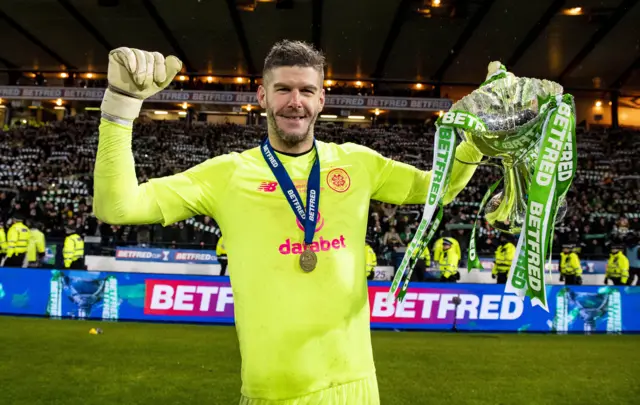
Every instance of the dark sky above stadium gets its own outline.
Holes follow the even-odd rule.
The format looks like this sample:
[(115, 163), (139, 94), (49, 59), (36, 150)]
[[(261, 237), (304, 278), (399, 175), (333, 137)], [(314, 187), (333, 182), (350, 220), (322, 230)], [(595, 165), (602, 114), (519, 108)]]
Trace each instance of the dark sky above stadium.
[(587, 87), (640, 89), (640, 0), (520, 1), (516, 0), (149, 0), (4, 0), (0, 4), (0, 37), (4, 39), (0, 52), (0, 68), (59, 70), (64, 67), (81, 72), (105, 72), (108, 50), (121, 46), (135, 47), (180, 56), (189, 72), (236, 75), (260, 74), (263, 58), (272, 44), (282, 38), (305, 40), (316, 44), (325, 51), (328, 61), (328, 78), (360, 78), (383, 77), (389, 79), (477, 83), (483, 79), (489, 61), (499, 59), (518, 75), (553, 79), (571, 87)]

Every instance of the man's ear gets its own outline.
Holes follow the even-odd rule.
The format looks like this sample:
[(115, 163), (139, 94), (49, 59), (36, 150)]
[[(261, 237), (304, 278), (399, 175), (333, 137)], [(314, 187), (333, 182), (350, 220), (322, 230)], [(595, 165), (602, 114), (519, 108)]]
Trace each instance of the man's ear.
[(320, 107), (319, 111), (322, 111), (324, 107), (325, 103), (325, 90), (326, 89), (322, 88), (321, 89), (319, 100), (319, 103)]
[(261, 108), (266, 109), (267, 107), (266, 92), (266, 88), (262, 85), (261, 84), (258, 88), (257, 93), (257, 99), (261, 107)]

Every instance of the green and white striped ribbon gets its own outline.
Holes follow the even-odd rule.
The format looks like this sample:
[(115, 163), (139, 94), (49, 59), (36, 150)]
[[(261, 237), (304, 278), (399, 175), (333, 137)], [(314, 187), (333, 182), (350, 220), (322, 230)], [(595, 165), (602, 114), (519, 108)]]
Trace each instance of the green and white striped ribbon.
[(439, 205), (435, 220), (433, 222), (430, 227), (426, 237), (420, 243), (419, 247), (416, 252), (418, 253), (413, 257), (411, 259), (409, 267), (408, 266), (409, 271), (402, 287), (398, 296), (398, 300), (402, 302), (407, 292), (412, 272), (418, 259), (422, 254), (427, 247), (433, 237), (441, 222), (443, 216), (443, 212), (442, 205)]
[[(395, 299), (402, 280), (406, 276), (401, 292), (397, 296), (398, 300), (402, 301), (406, 293), (415, 262), (419, 256), (426, 247), (438, 228), (442, 215), (443, 200), (448, 188), (452, 168), (455, 157), (456, 129), (469, 130), (487, 130), (484, 124), (476, 115), (462, 111), (449, 111), (439, 118), (436, 124), (437, 129), (434, 144), (434, 150), (431, 181), (421, 221), (414, 237), (408, 246), (400, 266), (394, 277), (387, 297), (389, 301)], [(431, 222), (437, 208), (436, 220)]]
[(575, 118), (572, 95), (563, 95), (550, 100), (549, 105), (542, 129), (542, 137), (533, 177), (528, 191), (526, 216), (516, 250), (516, 258), (511, 267), (505, 291), (515, 293), (520, 297), (529, 296), (533, 306), (540, 306), (548, 312), (548, 306), (544, 276), (544, 263), (549, 254), (559, 200), (567, 191), (574, 177), (576, 163)]

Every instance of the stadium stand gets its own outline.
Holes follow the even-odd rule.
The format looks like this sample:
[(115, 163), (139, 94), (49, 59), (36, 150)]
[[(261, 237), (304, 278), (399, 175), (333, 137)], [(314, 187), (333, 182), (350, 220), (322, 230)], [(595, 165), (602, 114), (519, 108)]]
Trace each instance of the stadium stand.
[[(378, 83), (374, 92), (373, 83), (363, 81), (359, 87), (353, 81), (330, 81), (325, 89), (328, 94), (341, 95), (359, 95), (363, 96), (370, 95), (385, 96), (426, 97), (437, 97), (437, 92), (434, 92), (435, 86), (421, 84), (419, 89), (391, 83)], [(166, 89), (171, 90), (225, 91), (230, 92), (256, 92), (259, 82), (246, 78), (242, 78), (243, 84), (210, 76), (182, 76), (184, 80), (179, 79), (172, 82)], [(47, 87), (52, 86), (105, 89), (108, 83), (106, 78), (94, 78), (90, 79), (72, 76), (65, 79), (57, 79), (50, 83), (43, 74), (36, 73), (31, 76), (19, 76), (16, 81), (9, 80), (6, 85)]]
[[(98, 138), (98, 121), (96, 117), (79, 115), (36, 127), (23, 125), (4, 129), (0, 134), (0, 210), (4, 224), (17, 211), (32, 223), (41, 223), (49, 242), (64, 239), (64, 226), (69, 223), (75, 224), (85, 236), (98, 237), (100, 254), (111, 254), (116, 246), (134, 245), (214, 249), (220, 233), (213, 218), (198, 217), (168, 226), (111, 226), (100, 222), (92, 214), (92, 172)], [(580, 244), (583, 257), (606, 257), (609, 243), (627, 241), (640, 232), (640, 134), (631, 130), (591, 129), (578, 128), (579, 170), (567, 198), (569, 209), (555, 235), (554, 251), (559, 252), (561, 244), (569, 242)], [(255, 147), (266, 134), (266, 128), (259, 126), (217, 125), (171, 121), (141, 121), (135, 125), (133, 146), (139, 181), (180, 172), (213, 156)], [(367, 129), (318, 124), (315, 134), (320, 140), (339, 143), (352, 142), (368, 146), (386, 156), (426, 169), (430, 166), (434, 132), (434, 126), (378, 126)], [(419, 222), (422, 206), (394, 206), (372, 202), (367, 238), (383, 264), (391, 264), (411, 239)], [(470, 184), (446, 210), (440, 233), (455, 237), (466, 252), (470, 230), (482, 196), (489, 185), (500, 177), (499, 170), (491, 166), (480, 166)], [(477, 236), (480, 253), (492, 255), (497, 245), (498, 232), (483, 222)]]

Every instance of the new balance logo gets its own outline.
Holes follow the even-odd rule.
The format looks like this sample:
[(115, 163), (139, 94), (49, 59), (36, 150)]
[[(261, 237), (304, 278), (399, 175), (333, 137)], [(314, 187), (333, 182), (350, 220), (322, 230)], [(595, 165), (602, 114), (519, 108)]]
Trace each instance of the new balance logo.
[(270, 192), (268, 193), (276, 191), (278, 183), (276, 182), (262, 182), (258, 188), (259, 191)]

